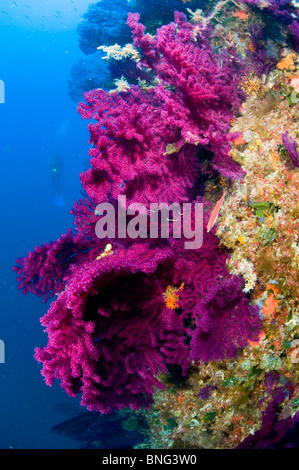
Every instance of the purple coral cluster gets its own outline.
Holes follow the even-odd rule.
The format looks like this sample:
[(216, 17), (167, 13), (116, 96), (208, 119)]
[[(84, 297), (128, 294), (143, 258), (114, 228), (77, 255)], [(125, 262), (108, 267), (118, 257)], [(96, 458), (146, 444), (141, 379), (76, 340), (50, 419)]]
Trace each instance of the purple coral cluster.
[[(146, 93), (138, 86), (131, 86), (127, 93), (109, 93), (103, 90), (94, 90), (85, 94), (86, 103), (79, 105), (79, 111), (84, 118), (93, 119), (98, 122), (89, 125), (91, 136), (91, 142), (95, 147), (90, 151), (92, 168), (81, 177), (83, 188), (95, 203), (103, 201), (109, 192), (114, 200), (121, 194), (126, 194), (129, 201), (181, 202), (190, 200), (195, 196), (194, 189), (200, 166), (197, 149), (204, 147), (214, 154), (213, 165), (223, 176), (241, 179), (245, 172), (229, 157), (230, 142), (235, 136), (229, 133), (230, 124), (235, 112), (240, 106), (243, 94), (240, 89), (240, 76), (237, 72), (237, 66), (225, 52), (221, 57), (214, 53), (209, 42), (199, 34), (196, 43), (193, 39), (195, 27), (187, 22), (185, 15), (176, 13), (176, 22), (160, 27), (155, 38), (144, 33), (144, 27), (139, 21), (139, 14), (130, 14), (128, 22), (132, 29), (135, 46), (143, 52), (142, 64), (154, 72), (160, 84), (149, 89)], [(169, 153), (169, 146), (178, 151)]]
[(264, 73), (267, 77), (270, 71), (276, 67), (277, 62), (276, 58), (267, 54), (267, 51), (263, 44), (266, 37), (266, 33), (264, 29), (261, 24), (257, 23), (252, 23), (248, 29), (251, 41), (253, 47), (248, 51), (247, 55), (248, 61), (248, 65), (249, 69), (253, 68), (252, 69), (260, 78)]
[(289, 0), (241, 0), (241, 2), (251, 5), (260, 9), (265, 13), (278, 19), (282, 24), (287, 26), (290, 34), (291, 40), (296, 51), (299, 51), (299, 9)]
[[(244, 171), (229, 157), (230, 141), (234, 138), (229, 133), (230, 123), (243, 99), (239, 86), (243, 68), (224, 51), (218, 56), (209, 44), (209, 31), (201, 31), (187, 21), (184, 15), (175, 13), (175, 22), (160, 28), (154, 37), (146, 34), (137, 14), (128, 15), (135, 45), (143, 55), (141, 65), (157, 77), (160, 83), (145, 89), (133, 85), (127, 92), (95, 90), (85, 93), (85, 101), (78, 107), (82, 117), (95, 120), (89, 124), (91, 148), (91, 168), (80, 176), (86, 198), (75, 203), (72, 213), (75, 217), (76, 235), (70, 231), (58, 240), (37, 248), (24, 259), (20, 259), (15, 269), (21, 289), (45, 296), (59, 295), (41, 321), (48, 335), (47, 347), (36, 349), (35, 358), (43, 364), (42, 374), (49, 385), (58, 380), (69, 395), (81, 394), (81, 403), (89, 409), (106, 413), (125, 407), (136, 409), (150, 404), (155, 388), (162, 387), (157, 375), (178, 367), (186, 375), (191, 361), (200, 362), (232, 357), (251, 340), (256, 341), (260, 327), (258, 310), (242, 292), (242, 279), (229, 274), (226, 268), (228, 253), (219, 246), (214, 231), (204, 234), (202, 247), (186, 251), (183, 238), (131, 240), (123, 239), (100, 240), (95, 236), (96, 205), (105, 201), (115, 205), (119, 196), (126, 195), (128, 202), (204, 203), (203, 225), (205, 230), (209, 217), (210, 208), (200, 195), (198, 182), (202, 163), (199, 150), (204, 148), (210, 152), (214, 169), (226, 177), (241, 178)], [(179, 294), (179, 306), (171, 309), (164, 303), (167, 286), (183, 286)], [(106, 256), (99, 256), (106, 243), (111, 243), (113, 250)]]
[(281, 135), (283, 144), (284, 144), (291, 158), (292, 162), (295, 167), (299, 167), (299, 156), (296, 140), (292, 141), (287, 131)]
[(269, 404), (263, 414), (261, 427), (258, 431), (244, 439), (236, 448), (239, 449), (283, 449), (298, 448), (298, 434), (299, 412), (294, 413), (293, 415), (283, 419), (278, 419), (277, 416), (280, 410), (280, 406), (286, 398), (292, 398), (294, 386), (287, 382), (284, 386), (278, 387), (273, 393), (272, 401)]
[(197, 304), (194, 309), (196, 320), (196, 328), (192, 336), (191, 349), (191, 357), (196, 361), (200, 360), (206, 362), (213, 360), (217, 360), (221, 357), (235, 357), (238, 353), (238, 349), (247, 345), (248, 339), (248, 331), (256, 331), (258, 323), (255, 310), (249, 304), (242, 292), (242, 286), (243, 282), (241, 278), (233, 277), (215, 285), (209, 291)]

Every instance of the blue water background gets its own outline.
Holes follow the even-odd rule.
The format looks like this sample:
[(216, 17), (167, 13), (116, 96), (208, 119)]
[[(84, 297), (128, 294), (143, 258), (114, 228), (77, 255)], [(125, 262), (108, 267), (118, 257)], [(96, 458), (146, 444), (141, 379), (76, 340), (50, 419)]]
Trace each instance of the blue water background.
[[(49, 304), (32, 295), (23, 296), (17, 288), (16, 277), (11, 268), (17, 257), (25, 255), (36, 246), (56, 239), (70, 227), (73, 219), (69, 212), (75, 199), (80, 197), (79, 173), (84, 170), (88, 149), (88, 136), (87, 123), (82, 120), (76, 111), (76, 105), (68, 96), (67, 82), (71, 65), (83, 55), (79, 49), (76, 28), (82, 15), (88, 8), (89, 0), (54, 0), (48, 1), (28, 0), (29, 7), (18, 1), (1, 0), (0, 8), (9, 13), (12, 22), (5, 13), (0, 12), (0, 78), (5, 82), (5, 103), (0, 105), (0, 205), (1, 209), (0, 258), (0, 337), (5, 343), (5, 363), (0, 365), (0, 448), (77, 448), (79, 443), (51, 432), (50, 428), (82, 410), (77, 401), (71, 398), (55, 383), (51, 389), (45, 384), (40, 374), (41, 365), (34, 360), (33, 355), (35, 346), (44, 346), (48, 340), (38, 320), (46, 313)], [(52, 185), (48, 161), (58, 151), (64, 160), (61, 178), (65, 205), (55, 206), (56, 193)], [(55, 13), (56, 9), (61, 13), (61, 17)]]

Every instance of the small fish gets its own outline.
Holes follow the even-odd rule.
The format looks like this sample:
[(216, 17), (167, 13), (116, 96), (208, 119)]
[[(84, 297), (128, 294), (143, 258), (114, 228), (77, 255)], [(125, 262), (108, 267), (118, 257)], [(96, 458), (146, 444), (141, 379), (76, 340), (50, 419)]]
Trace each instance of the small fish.
[(4, 10), (0, 10), (2, 12), (7, 15), (9, 14)]
[(61, 16), (62, 16), (60, 12), (57, 10), (56, 9), (56, 13), (57, 13)]
[(226, 195), (227, 195), (227, 191), (225, 189), (223, 193), (223, 194), (219, 201), (217, 203), (213, 210), (207, 225), (207, 232), (211, 232), (210, 231), (214, 225), (218, 217), (219, 211)]
[(25, 3), (24, 5), (29, 8), (31, 8), (31, 6)]

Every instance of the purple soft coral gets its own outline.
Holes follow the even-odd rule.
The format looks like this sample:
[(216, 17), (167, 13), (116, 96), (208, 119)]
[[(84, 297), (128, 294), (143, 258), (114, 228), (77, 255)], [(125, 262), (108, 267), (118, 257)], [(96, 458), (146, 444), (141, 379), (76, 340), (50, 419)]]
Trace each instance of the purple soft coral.
[[(180, 366), (183, 374), (187, 373), (190, 360), (213, 360), (236, 355), (239, 347), (244, 347), (248, 340), (256, 339), (260, 325), (256, 309), (250, 305), (241, 290), (242, 280), (230, 276), (226, 269), (227, 253), (219, 248), (217, 237), (212, 233), (205, 233), (202, 247), (196, 250), (184, 250), (184, 239), (175, 240), (171, 238), (161, 243), (145, 240), (124, 248), (120, 246), (110, 255), (100, 258), (96, 255), (92, 240), (89, 248), (65, 271), (64, 288), (41, 321), (49, 336), (47, 347), (36, 349), (36, 359), (43, 363), (42, 373), (50, 386), (55, 379), (60, 379), (62, 387), (72, 396), (82, 393), (81, 403), (89, 409), (105, 413), (128, 406), (134, 409), (150, 404), (155, 387), (163, 386), (157, 379), (159, 372), (165, 372), (173, 365)], [(166, 308), (163, 295), (169, 286), (183, 285), (184, 287), (180, 293), (178, 309)], [(208, 315), (213, 326), (206, 341), (202, 334), (202, 326)], [(242, 329), (241, 334), (234, 324), (236, 314)], [(48, 270), (46, 278), (51, 278), (56, 271), (53, 264), (52, 273)], [(29, 255), (22, 265), (27, 266), (33, 260)], [(27, 269), (25, 273), (28, 284), (31, 271)], [(206, 299), (207, 308), (198, 309)], [(50, 260), (53, 247), (58, 241), (51, 245), (49, 251)], [(209, 214), (204, 214), (205, 227)], [(48, 264), (46, 255), (42, 262)]]
[[(46, 347), (36, 349), (35, 358), (43, 364), (42, 373), (50, 386), (56, 379), (61, 380), (61, 385), (72, 397), (81, 392), (81, 403), (89, 409), (105, 413), (128, 406), (134, 409), (150, 404), (155, 387), (162, 387), (158, 375), (177, 365), (186, 375), (191, 360), (212, 360), (235, 356), (240, 348), (256, 338), (260, 324), (256, 309), (250, 305), (242, 290), (242, 279), (231, 277), (226, 268), (227, 252), (220, 248), (215, 233), (205, 233), (209, 212), (208, 204), (200, 198), (197, 184), (201, 162), (198, 154), (201, 147), (212, 151), (213, 166), (226, 176), (240, 179), (244, 172), (229, 156), (231, 136), (229, 130), (234, 113), (241, 103), (242, 95), (239, 89), (240, 76), (235, 61), (223, 52), (220, 58), (210, 47), (208, 36), (186, 21), (184, 15), (176, 14), (176, 22), (162, 27), (154, 38), (146, 35), (137, 15), (130, 15), (129, 20), (135, 43), (143, 54), (142, 64), (153, 72), (159, 80), (159, 84), (146, 90), (133, 86), (126, 92), (94, 90), (85, 94), (86, 102), (78, 108), (84, 118), (96, 120), (89, 127), (93, 147), (90, 151), (92, 167), (80, 176), (87, 197), (74, 204), (76, 235), (69, 232), (56, 241), (36, 249), (15, 268), (21, 288), (39, 295), (59, 294), (42, 320), (49, 337)], [(128, 202), (150, 203), (203, 202), (203, 243), (200, 248), (185, 250), (183, 238), (133, 240), (127, 239), (98, 240), (94, 231), (97, 219), (95, 208), (98, 203), (107, 202), (115, 206), (119, 195), (125, 195)], [(178, 305), (164, 302), (168, 287), (173, 292), (181, 285)], [(114, 246), (103, 256), (99, 255), (108, 241)], [(243, 332), (235, 328), (236, 311)], [(210, 336), (203, 339), (203, 331)]]
[[(243, 96), (240, 85), (242, 74), (241, 60), (231, 60), (235, 51), (225, 51), (220, 55), (216, 54), (207, 38), (208, 32), (197, 29), (187, 21), (184, 14), (175, 12), (175, 22), (160, 28), (154, 38), (144, 33), (145, 27), (139, 23), (139, 14), (129, 14), (128, 23), (132, 30), (135, 46), (141, 49), (143, 56), (142, 64), (153, 70), (163, 86), (158, 88), (158, 95), (167, 105), (162, 117), (168, 126), (177, 126), (180, 130), (179, 137), (175, 144), (179, 148), (186, 143), (205, 146), (215, 153), (213, 164), (223, 175), (234, 179), (243, 177), (244, 173), (231, 159), (229, 155), (230, 146), (229, 142), (235, 137), (228, 135), (231, 121), (234, 117), (234, 112), (240, 107)], [(168, 91), (167, 87), (172, 87), (173, 92)]]
[(44, 296), (44, 301), (62, 291), (65, 287), (64, 278), (69, 271), (71, 263), (77, 263), (88, 245), (88, 241), (83, 238), (79, 235), (74, 237), (70, 228), (67, 233), (62, 235), (56, 242), (51, 242), (40, 247), (36, 247), (34, 251), (30, 252), (25, 259), (17, 259), (18, 265), (12, 268), (17, 274), (17, 280), (19, 284), (18, 288), (22, 290), (24, 294), (31, 292), (39, 296)]
[(243, 3), (249, 4), (255, 7), (259, 8), (264, 12), (279, 19), (283, 25), (287, 25), (289, 29), (291, 40), (296, 51), (299, 51), (299, 22), (298, 24), (299, 11), (298, 7), (293, 4), (291, 0), (239, 0)]
[(299, 21), (293, 20), (291, 24), (290, 25), (290, 30), (292, 34), (292, 39), (293, 45), (296, 51), (299, 52)]
[(291, 158), (292, 162), (295, 167), (299, 167), (299, 156), (296, 140), (292, 141), (287, 131), (281, 135), (283, 144), (284, 144)]
[(284, 419), (279, 419), (280, 404), (287, 398), (289, 398), (293, 395), (292, 387), (288, 382), (285, 386), (281, 386), (272, 393), (272, 400), (264, 412), (262, 418), (262, 424), (260, 429), (252, 435), (249, 436), (236, 447), (238, 449), (277, 449), (298, 448), (298, 438), (299, 412), (295, 413)]
[(90, 197), (96, 203), (102, 201), (109, 191), (115, 200), (119, 194), (126, 194), (129, 200), (164, 202), (180, 202), (190, 200), (194, 195), (193, 189), (199, 170), (198, 148), (204, 147), (214, 153), (213, 166), (225, 176), (233, 178), (242, 178), (244, 171), (229, 157), (230, 142), (235, 136), (228, 133), (235, 111), (240, 105), (243, 94), (240, 89), (240, 76), (234, 63), (224, 54), (220, 57), (215, 54), (207, 41), (200, 38), (193, 40), (194, 26), (187, 22), (184, 15), (176, 14), (176, 22), (159, 29), (155, 38), (144, 34), (144, 26), (139, 24), (139, 14), (131, 14), (128, 21), (133, 33), (134, 42), (144, 55), (142, 64), (153, 70), (160, 84), (144, 92), (138, 86), (133, 86), (125, 93), (114, 92), (110, 94), (102, 90), (95, 90), (85, 94), (86, 104), (79, 105), (79, 111), (84, 118), (93, 118), (99, 122), (90, 125), (91, 141), (96, 147), (90, 150), (92, 168), (81, 177), (83, 187)]
[(208, 294), (196, 305), (195, 310), (197, 322), (191, 345), (191, 357), (193, 360), (206, 362), (223, 358), (231, 358), (236, 356), (239, 348), (245, 347), (250, 339), (256, 338), (257, 332), (260, 328), (260, 324), (257, 307), (252, 307), (242, 293), (241, 288), (244, 281), (238, 277), (233, 277), (214, 286)]
[(183, 337), (179, 332), (183, 330), (183, 322), (175, 312), (167, 312), (163, 300), (163, 283), (167, 282), (167, 272), (160, 266), (173, 256), (171, 250), (149, 250), (147, 246), (140, 244), (128, 250), (119, 250), (107, 258), (87, 263), (75, 271), (69, 276), (67, 289), (53, 302), (49, 311), (42, 320), (42, 324), (48, 329), (49, 341), (45, 348), (37, 348), (35, 358), (44, 364), (42, 372), (48, 385), (52, 384), (55, 379), (61, 379), (61, 385), (69, 395), (74, 396), (78, 393), (82, 394), (81, 404), (91, 410), (95, 410), (105, 413), (128, 406), (135, 409), (149, 404), (155, 387), (162, 387), (156, 378), (159, 372), (166, 372), (166, 364), (181, 364), (186, 372), (188, 350)]

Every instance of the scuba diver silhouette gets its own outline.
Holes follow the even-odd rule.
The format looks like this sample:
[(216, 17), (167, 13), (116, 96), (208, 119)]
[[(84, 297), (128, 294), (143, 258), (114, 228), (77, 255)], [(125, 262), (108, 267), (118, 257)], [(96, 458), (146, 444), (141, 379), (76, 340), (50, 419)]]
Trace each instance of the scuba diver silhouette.
[(63, 160), (62, 156), (58, 153), (56, 152), (53, 157), (50, 158), (49, 162), (49, 166), (51, 174), (52, 184), (54, 189), (56, 193), (56, 195), (54, 199), (54, 205), (57, 206), (62, 206), (64, 205), (64, 201), (60, 178), (61, 176), (61, 171), (63, 167)]

